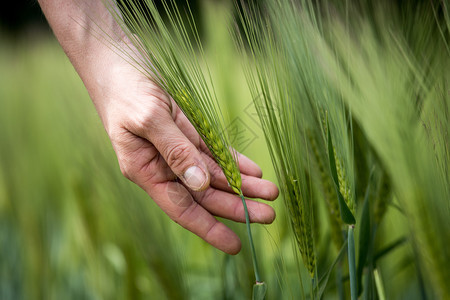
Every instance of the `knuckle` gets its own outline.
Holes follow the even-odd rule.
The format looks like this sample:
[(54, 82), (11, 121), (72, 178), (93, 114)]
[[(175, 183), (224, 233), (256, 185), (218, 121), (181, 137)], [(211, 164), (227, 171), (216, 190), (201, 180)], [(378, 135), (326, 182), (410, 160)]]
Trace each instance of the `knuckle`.
[(144, 130), (152, 129), (154, 120), (161, 114), (158, 110), (153, 107), (149, 107), (135, 115), (132, 121), (136, 131), (140, 133), (146, 131)]
[(136, 127), (137, 132), (141, 132), (145, 130), (153, 129), (155, 126), (159, 126), (157, 120), (163, 117), (171, 116), (171, 110), (172, 110), (170, 102), (160, 98), (161, 97), (152, 97), (152, 101), (149, 101), (149, 104), (144, 109), (140, 109), (133, 119), (133, 127)]
[(204, 239), (207, 241), (208, 241), (216, 234), (215, 230), (217, 230), (220, 223), (219, 222), (215, 222), (211, 224), (206, 228), (206, 231), (204, 235)]
[(125, 146), (126, 140), (118, 138), (117, 140), (110, 139), (113, 141), (113, 146), (116, 153), (117, 159), (119, 166), (121, 172), (124, 177), (132, 181), (133, 181), (135, 168), (133, 164), (133, 160), (130, 157), (126, 151), (126, 147)]
[(128, 156), (121, 153), (119, 153), (117, 157), (120, 170), (123, 176), (129, 180), (134, 182), (136, 178), (136, 167)]
[(123, 176), (129, 180), (133, 181), (133, 177), (132, 175), (133, 173), (129, 165), (129, 164), (122, 162), (124, 161), (119, 160), (119, 164), (120, 170)]
[(188, 144), (178, 144), (166, 150), (166, 156), (165, 154), (167, 164), (173, 169), (177, 170), (182, 168), (187, 162), (187, 158), (192, 154), (192, 151)]
[[(235, 216), (238, 216), (239, 221), (245, 221), (245, 215), (242, 203), (236, 202), (234, 206), (233, 212)], [(249, 213), (250, 215), (250, 212)]]
[(196, 209), (198, 208), (199, 204), (194, 201), (190, 204), (191, 205), (186, 206), (180, 211), (178, 215), (175, 216), (171, 219), (177, 223), (183, 226), (184, 227), (188, 226), (190, 222), (193, 218), (191, 217), (193, 216)]

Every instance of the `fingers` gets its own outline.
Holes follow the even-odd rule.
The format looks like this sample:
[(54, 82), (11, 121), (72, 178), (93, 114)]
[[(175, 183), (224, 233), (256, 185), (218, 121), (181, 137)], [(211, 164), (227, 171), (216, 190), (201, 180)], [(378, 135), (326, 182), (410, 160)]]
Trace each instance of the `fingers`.
[[(181, 125), (188, 120), (184, 115), (174, 119), (173, 113), (170, 106), (164, 101), (160, 101), (146, 109), (144, 115), (130, 121), (124, 126), (132, 141), (132, 134), (136, 135), (136, 143), (132, 142), (127, 139), (122, 144), (116, 143), (119, 161), (124, 174), (144, 189), (170, 218), (185, 228), (191, 231), (215, 247), (229, 254), (237, 254), (240, 250), (241, 244), (237, 235), (230, 229), (215, 219), (214, 215), (241, 222), (245, 221), (244, 211), (241, 199), (232, 193), (222, 172), (212, 158), (208, 156), (209, 151), (199, 151), (204, 145), (190, 123)], [(277, 197), (278, 191), (272, 183), (258, 178), (262, 175), (260, 168), (246, 157), (240, 155), (240, 169), (247, 175), (243, 175), (243, 191), (245, 195), (271, 200)], [(275, 217), (275, 212), (269, 205), (247, 200), (250, 218), (252, 222), (271, 223)], [(219, 189), (208, 188), (211, 178), (214, 178), (214, 183)], [(172, 181), (175, 173), (183, 183)], [(199, 202), (194, 201), (193, 194), (187, 188), (196, 191), (195, 196)], [(214, 171), (215, 176), (211, 177), (210, 170)], [(189, 133), (185, 133), (186, 130), (194, 130)], [(117, 135), (123, 137), (122, 132)]]
[[(278, 197), (279, 191), (275, 184), (269, 181), (255, 177), (241, 174), (242, 182), (242, 191), (245, 196), (251, 198), (258, 198), (266, 200), (274, 200)], [(205, 163), (206, 161), (211, 178), (211, 186), (217, 189), (233, 193), (232, 189), (229, 186), (225, 176), (221, 168), (217, 165), (213, 159), (209, 157), (205, 154), (203, 154)]]
[[(165, 161), (161, 159), (154, 146), (146, 140), (133, 135), (128, 130), (120, 134), (122, 141), (113, 143), (119, 148), (118, 155), (121, 162), (121, 168), (126, 176), (131, 179), (147, 192), (152, 198), (171, 219), (200, 237), (213, 246), (229, 254), (235, 254), (240, 251), (241, 245), (239, 238), (233, 231), (215, 219), (214, 215), (241, 222), (245, 221), (244, 209), (240, 198), (236, 195), (210, 188), (206, 191), (194, 193), (198, 202), (196, 202), (191, 194), (181, 183), (172, 181), (169, 168)], [(247, 199), (249, 214), (251, 222), (271, 223), (275, 217), (275, 212), (270, 206)], [(203, 153), (211, 164), (217, 165)], [(206, 170), (208, 163), (204, 162)]]
[(254, 162), (250, 159), (244, 155), (238, 152), (238, 159), (239, 167), (241, 171), (241, 173), (247, 175), (259, 178), (262, 178), (262, 171), (260, 167)]
[[(208, 170), (202, 156), (195, 145), (188, 139), (174, 122), (169, 109), (156, 108), (155, 112), (150, 112), (151, 120), (146, 120), (139, 126), (141, 129), (138, 134), (149, 140), (155, 146), (170, 168), (183, 182), (186, 186), (195, 191), (205, 190), (209, 185), (210, 178)], [(166, 105), (161, 100), (159, 105)]]
[(157, 150), (150, 142), (143, 138), (137, 136), (124, 128), (119, 128), (111, 138), (112, 144), (117, 156), (119, 165), (123, 175), (135, 183), (144, 182), (151, 180), (154, 183), (177, 179), (175, 175), (160, 156)]
[[(241, 198), (237, 195), (215, 189), (211, 187), (205, 191), (199, 192), (195, 192), (194, 195), (198, 203), (211, 213), (216, 216), (232, 220), (238, 222), (245, 222), (245, 213)], [(265, 224), (269, 224), (273, 222), (275, 218), (275, 212), (273, 208), (266, 204), (251, 200), (246, 200), (250, 221)]]
[(136, 136), (127, 131), (120, 133), (120, 141), (114, 140), (115, 149), (118, 154), (121, 169), (125, 176), (132, 180), (147, 192), (151, 197), (171, 219), (200, 237), (213, 246), (229, 254), (237, 254), (240, 250), (241, 244), (237, 235), (230, 229), (215, 219), (213, 215), (200, 205), (194, 201), (190, 192), (179, 182), (172, 181), (175, 177), (166, 163), (159, 155), (153, 144), (144, 139)]
[(215, 219), (214, 216), (198, 203), (195, 201), (190, 193), (181, 183), (175, 182), (165, 182), (167, 183), (149, 184), (143, 187), (153, 199), (170, 218), (188, 230), (197, 235), (216, 248), (232, 255), (237, 254), (241, 248), (241, 243), (238, 236), (230, 229), (220, 222)]

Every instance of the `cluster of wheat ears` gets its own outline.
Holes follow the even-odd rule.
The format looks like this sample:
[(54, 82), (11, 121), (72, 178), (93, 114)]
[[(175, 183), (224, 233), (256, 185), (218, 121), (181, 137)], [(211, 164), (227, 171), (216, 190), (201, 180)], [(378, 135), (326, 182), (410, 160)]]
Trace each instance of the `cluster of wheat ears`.
[[(348, 269), (351, 298), (356, 300), (359, 295), (384, 297), (383, 287), (378, 275), (374, 242), (379, 225), (390, 204), (400, 208), (407, 217), (410, 230), (409, 240), (415, 245), (416, 255), (436, 294), (441, 297), (449, 296), (450, 256), (446, 243), (450, 240), (449, 205), (448, 91), (450, 63), (449, 33), (450, 23), (448, 6), (445, 1), (411, 5), (364, 1), (331, 1), (327, 4), (308, 0), (291, 1), (273, 0), (254, 4), (237, 2), (236, 28), (232, 30), (236, 43), (247, 62), (244, 68), (289, 216), (300, 256), (311, 277), (310, 298), (321, 298), (334, 266), (345, 261)], [(224, 124), (193, 17), (190, 11), (180, 12), (173, 0), (162, 1), (164, 18), (152, 0), (134, 1), (118, 0), (121, 10), (112, 10), (134, 47), (120, 52), (170, 95), (195, 127), (221, 168), (234, 192), (241, 197), (245, 208), (237, 157), (224, 130)], [(338, 253), (335, 261), (323, 273), (316, 251), (317, 243), (323, 243), (324, 236), (330, 237)], [(254, 299), (264, 299), (265, 287), (259, 273), (246, 209), (247, 226), (255, 271)], [(359, 245), (355, 246), (354, 231), (356, 227)], [(376, 291), (367, 288), (373, 281)]]

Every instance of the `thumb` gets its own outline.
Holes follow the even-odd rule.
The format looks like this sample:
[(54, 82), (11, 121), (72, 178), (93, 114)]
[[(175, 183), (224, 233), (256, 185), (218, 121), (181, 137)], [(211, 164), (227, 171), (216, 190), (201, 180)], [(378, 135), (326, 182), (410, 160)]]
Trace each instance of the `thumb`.
[(175, 175), (181, 179), (186, 186), (195, 191), (200, 191), (205, 189), (209, 186), (210, 180), (210, 175), (208, 171), (207, 166), (199, 151), (181, 131), (172, 119), (167, 119), (163, 122), (158, 122), (160, 125), (147, 131), (148, 135), (147, 139), (154, 145)]
[(210, 178), (206, 165), (197, 149), (186, 137), (178, 138), (172, 137), (164, 140), (161, 146), (161, 150), (156, 146), (172, 171), (191, 189), (195, 191), (200, 191), (205, 189), (209, 186)]

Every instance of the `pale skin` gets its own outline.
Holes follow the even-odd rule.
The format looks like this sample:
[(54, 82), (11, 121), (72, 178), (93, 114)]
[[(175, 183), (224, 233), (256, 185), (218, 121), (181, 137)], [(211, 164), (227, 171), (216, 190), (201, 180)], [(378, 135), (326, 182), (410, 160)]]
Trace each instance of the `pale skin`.
[[(214, 217), (216, 216), (239, 222), (245, 222), (243, 206), (239, 197), (230, 188), (222, 171), (212, 158), (210, 153), (198, 134), (171, 98), (155, 84), (113, 51), (92, 33), (99, 28), (95, 25), (101, 23), (109, 35), (123, 37), (121, 30), (100, 0), (84, 1), (62, 0), (39, 0), (42, 9), (57, 38), (85, 85), (107, 132), (117, 156), (120, 168), (124, 176), (140, 186), (172, 220), (194, 233), (216, 248), (230, 254), (239, 253), (241, 246), (240, 239), (234, 232)], [(242, 190), (246, 197), (274, 200), (278, 195), (278, 189), (274, 184), (261, 178), (262, 172), (258, 165), (243, 155), (239, 155), (239, 165), (242, 175)], [(269, 205), (250, 200), (246, 200), (251, 221), (266, 224), (273, 222), (276, 213)], [(124, 43), (123, 39), (118, 38), (117, 43)]]

